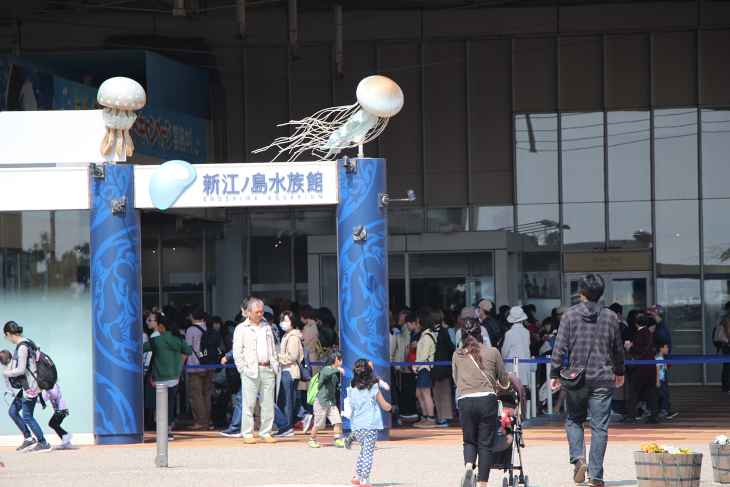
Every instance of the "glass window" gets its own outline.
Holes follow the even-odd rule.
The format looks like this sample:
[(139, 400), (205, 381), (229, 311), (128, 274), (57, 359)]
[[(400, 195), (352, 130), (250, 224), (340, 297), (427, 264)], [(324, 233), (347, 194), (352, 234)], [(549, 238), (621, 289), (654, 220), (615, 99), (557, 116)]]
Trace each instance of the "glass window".
[(702, 174), (703, 198), (721, 198), (728, 197), (728, 190), (727, 183), (730, 179), (730, 166), (727, 159), (730, 152), (730, 110), (708, 109), (702, 109), (701, 114), (702, 140)]
[(494, 290), (492, 252), (467, 253), (409, 254), (409, 260), (411, 299), (411, 309), (419, 309), (425, 306), (440, 307), (447, 311), (453, 312), (484, 299), (494, 300)]
[(518, 271), (519, 275), (518, 290), (519, 305), (534, 304), (537, 309), (536, 316), (540, 319), (546, 316), (550, 316), (551, 310), (561, 305), (560, 253), (556, 251), (552, 252), (523, 252), (518, 260)]
[(563, 228), (564, 250), (588, 250), (605, 249), (605, 207), (604, 203), (581, 203), (577, 204), (563, 204)]
[(517, 202), (521, 204), (532, 203), (558, 203), (558, 169), (557, 116), (553, 114), (526, 114), (515, 116), (515, 123), (517, 198)]
[(427, 232), (440, 232), (463, 231), (469, 230), (468, 223), (468, 212), (466, 207), (461, 208), (428, 208), (427, 213)]
[(649, 182), (651, 177), (650, 116), (648, 111), (619, 111), (607, 113), (608, 155), (608, 176), (609, 180), (608, 189), (610, 201), (648, 201), (652, 198)]
[(553, 248), (558, 251), (560, 238), (559, 229), (559, 211), (557, 203), (550, 205), (518, 205), (518, 233), (522, 235), (523, 249), (528, 250), (526, 251)]
[(471, 229), (477, 231), (502, 230), (513, 231), (514, 223), (514, 206), (479, 206), (471, 208)]
[(320, 284), (321, 288), (320, 295), (320, 301), (322, 306), (330, 309), (333, 313), (335, 317), (338, 317), (339, 297), (339, 286), (337, 262), (337, 255), (320, 255), (320, 267), (321, 279)]
[[(281, 297), (285, 300), (291, 297), (291, 249), (292, 239), (288, 237), (251, 237), (251, 276), (253, 289), (259, 293), (267, 288), (273, 291), (285, 291), (276, 296), (261, 296), (266, 298)], [(274, 288), (260, 287), (266, 284), (285, 284)]]
[(698, 168), (697, 145), (697, 109), (684, 108), (686, 109), (676, 109), (654, 110), (655, 133), (655, 194), (657, 200), (666, 200), (689, 199), (698, 198)]
[(294, 211), (294, 228), (297, 235), (334, 235), (336, 226), (334, 209), (329, 208), (318, 210)]
[(652, 247), (651, 202), (647, 201), (641, 202), (621, 202), (609, 203), (609, 247), (617, 249), (647, 249)]
[[(657, 282), (657, 292), (658, 302), (665, 307), (665, 315), (664, 320), (669, 328), (672, 342), (671, 354), (676, 355), (702, 355), (702, 332), (700, 286), (700, 280), (696, 278), (670, 277), (658, 277)], [(697, 383), (702, 381), (702, 364), (680, 364), (671, 369), (669, 383)]]
[(595, 202), (604, 201), (604, 139), (603, 112), (591, 113), (566, 113), (561, 116), (562, 192), (563, 202)]
[(424, 211), (423, 207), (417, 207), (413, 208), (387, 208), (388, 220), (388, 234), (416, 234), (423, 233), (424, 229)]
[(252, 236), (276, 236), (280, 238), (285, 235), (288, 236), (288, 232), (292, 230), (291, 211), (287, 210), (285, 211), (251, 211), (249, 214)]
[(389, 297), (390, 308), (396, 313), (405, 306), (406, 302), (405, 279), (405, 254), (388, 254)]
[(698, 217), (698, 200), (679, 200), (675, 201), (656, 201), (656, 252), (657, 272), (659, 276), (692, 275), (699, 275), (699, 240)]
[(388, 253), (388, 272), (389, 278), (405, 277), (405, 258), (404, 254), (392, 254)]
[[(67, 418), (69, 431), (84, 433), (93, 433), (92, 419), (93, 415), (92, 378), (90, 264), (89, 211), (38, 211), (0, 213), (0, 319), (2, 323), (12, 320), (24, 328), (24, 336), (33, 340), (47, 353), (55, 359), (59, 372), (68, 379), (61, 382), (66, 397), (72, 398), (74, 413)], [(12, 421), (1, 421), (0, 435), (17, 435), (18, 431)], [(2, 348), (9, 348), (13, 345), (6, 341)]]
[[(705, 354), (715, 354), (716, 350), (712, 342), (712, 332), (724, 315), (724, 304), (730, 300), (730, 291), (728, 287), (730, 283), (730, 234), (727, 229), (727, 216), (730, 212), (730, 199), (711, 199), (702, 201), (703, 207), (704, 252), (705, 288), (704, 300), (705, 310)], [(708, 382), (720, 382), (721, 364), (707, 364)]]

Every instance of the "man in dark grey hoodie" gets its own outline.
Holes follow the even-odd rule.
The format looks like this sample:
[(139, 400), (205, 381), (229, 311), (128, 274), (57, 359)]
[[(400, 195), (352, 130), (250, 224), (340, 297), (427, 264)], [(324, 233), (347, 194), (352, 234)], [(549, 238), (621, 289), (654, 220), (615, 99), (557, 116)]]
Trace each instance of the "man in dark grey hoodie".
[[(573, 369), (585, 368), (585, 386), (580, 390), (566, 391), (566, 410), (568, 415), (565, 425), (570, 451), (570, 461), (574, 466), (573, 479), (575, 483), (584, 483), (586, 471), (589, 478), (589, 486), (603, 486), (603, 463), (607, 442), (607, 435), (610, 419), (612, 393), (615, 387), (622, 387), (624, 379), (624, 354), (618, 318), (614, 312), (597, 304), (604, 292), (604, 280), (599, 274), (589, 273), (580, 278), (577, 288), (583, 301), (564, 312), (551, 358), (551, 389), (556, 390), (561, 387), (560, 374), (565, 356), (568, 351), (568, 368)], [(583, 424), (587, 417), (588, 408), (591, 413), (591, 451), (588, 465), (586, 460)]]

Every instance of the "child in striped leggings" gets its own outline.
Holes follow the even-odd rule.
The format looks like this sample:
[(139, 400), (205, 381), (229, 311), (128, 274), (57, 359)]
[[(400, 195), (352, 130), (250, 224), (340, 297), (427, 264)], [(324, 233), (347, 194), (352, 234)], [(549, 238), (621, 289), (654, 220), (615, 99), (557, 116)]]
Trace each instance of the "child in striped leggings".
[(352, 411), (350, 416), (351, 426), (357, 440), (361, 445), (361, 450), (357, 460), (356, 473), (350, 482), (360, 487), (372, 487), (369, 478), (378, 431), (383, 429), (380, 407), (387, 411), (396, 412), (395, 407), (386, 402), (379, 390), (378, 384), (379, 380), (374, 371), (367, 361), (360, 358), (353, 366), (353, 372), (354, 376), (347, 390), (347, 394)]

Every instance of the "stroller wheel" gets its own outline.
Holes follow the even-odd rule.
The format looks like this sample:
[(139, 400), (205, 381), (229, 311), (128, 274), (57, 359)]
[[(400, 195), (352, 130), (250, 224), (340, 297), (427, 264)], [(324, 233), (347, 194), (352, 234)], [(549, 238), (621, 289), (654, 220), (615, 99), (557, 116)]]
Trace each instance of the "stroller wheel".
[(516, 474), (513, 479), (512, 487), (519, 487), (519, 478)]
[(526, 474), (524, 477), (524, 481), (523, 483), (524, 487), (529, 487), (529, 478)]
[(508, 479), (505, 476), (503, 479), (502, 487), (509, 487)]

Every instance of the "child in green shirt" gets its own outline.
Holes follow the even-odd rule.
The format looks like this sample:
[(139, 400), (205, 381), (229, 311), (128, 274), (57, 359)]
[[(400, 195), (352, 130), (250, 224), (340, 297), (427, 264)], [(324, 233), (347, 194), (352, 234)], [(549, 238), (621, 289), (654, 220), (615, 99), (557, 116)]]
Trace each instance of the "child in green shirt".
[(316, 439), (318, 431), (325, 428), (327, 419), (334, 425), (334, 447), (345, 447), (345, 445), (341, 438), (342, 428), (342, 422), (338, 408), (335, 402), (335, 397), (336, 391), (339, 386), (339, 373), (345, 374), (345, 370), (342, 368), (343, 356), (339, 350), (332, 348), (328, 348), (325, 352), (324, 360), (326, 365), (319, 373), (319, 390), (313, 404), (314, 412), (314, 425), (311, 432), (309, 443), (309, 447), (314, 448), (321, 448)]

